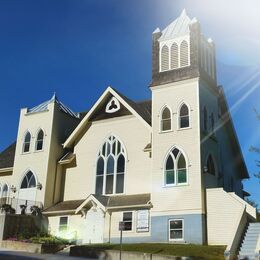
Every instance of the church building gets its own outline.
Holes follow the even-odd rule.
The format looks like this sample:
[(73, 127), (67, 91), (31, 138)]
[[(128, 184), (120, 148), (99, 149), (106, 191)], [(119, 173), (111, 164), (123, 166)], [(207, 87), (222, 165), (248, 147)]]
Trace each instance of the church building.
[(199, 23), (195, 18), (191, 19), (184, 10), (177, 19), (161, 31), (158, 27), (152, 34), (152, 77), (150, 85), (151, 99), (143, 101), (134, 101), (125, 96), (112, 87), (108, 87), (88, 112), (75, 113), (54, 95), (50, 100), (31, 108), (21, 108), (17, 140), (0, 154), (0, 204), (6, 203), (12, 205), (17, 215), (21, 213), (21, 205), (25, 205), (26, 214), (30, 214), (30, 208), (35, 205), (42, 209), (42, 213), (48, 218), (49, 230), (52, 234), (74, 240), (79, 244), (86, 243), (118, 243), (120, 238), (119, 222), (124, 221), (123, 242), (128, 243), (150, 242), (228, 245), (232, 248), (244, 231), (248, 223), (255, 220), (256, 210), (244, 201), (244, 197), (249, 195), (243, 188), (242, 181), (249, 177), (225, 97), (223, 88), (217, 82), (215, 46), (213, 41), (202, 34)]

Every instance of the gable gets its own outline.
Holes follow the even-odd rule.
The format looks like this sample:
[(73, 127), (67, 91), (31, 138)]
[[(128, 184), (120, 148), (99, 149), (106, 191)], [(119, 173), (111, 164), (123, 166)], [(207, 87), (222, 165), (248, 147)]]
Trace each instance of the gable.
[[(128, 115), (132, 115), (131, 114), (141, 121), (145, 126), (147, 128), (151, 131), (151, 102), (149, 101), (137, 103), (129, 99), (121, 94), (110, 87), (109, 86), (101, 96), (76, 128), (65, 142), (64, 144), (64, 148), (73, 146), (76, 140), (81, 137), (83, 132), (86, 131), (87, 126), (91, 124), (91, 121), (95, 121), (99, 120), (108, 119), (114, 117), (119, 117)], [(120, 109), (110, 113), (106, 110), (108, 103), (111, 99), (111, 98), (115, 98), (120, 105)]]
[[(109, 94), (102, 102), (99, 107), (95, 110), (93, 114), (90, 116), (89, 121), (96, 121), (108, 119), (118, 117), (130, 115), (132, 114), (121, 102), (116, 99), (118, 103), (119, 104), (115, 104), (115, 108), (116, 106), (118, 110), (114, 112), (109, 113), (105, 110), (109, 109), (110, 106), (114, 106), (113, 105), (113, 100), (115, 97), (111, 94)], [(112, 101), (111, 105), (110, 104), (111, 100)]]

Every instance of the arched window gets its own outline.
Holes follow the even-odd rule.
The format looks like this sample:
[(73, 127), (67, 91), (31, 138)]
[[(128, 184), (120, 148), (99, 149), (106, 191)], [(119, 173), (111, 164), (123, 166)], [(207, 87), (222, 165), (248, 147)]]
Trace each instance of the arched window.
[(179, 111), (179, 128), (186, 128), (190, 126), (190, 120), (189, 109), (187, 105), (186, 104), (182, 104)]
[(203, 126), (205, 133), (208, 129), (208, 115), (207, 111), (206, 106), (204, 106), (203, 111)]
[(23, 153), (29, 152), (30, 150), (31, 136), (30, 132), (27, 132), (25, 135), (24, 139), (23, 148)]
[(125, 166), (125, 150), (119, 140), (114, 137), (115, 136), (110, 136), (104, 143), (100, 149), (98, 156), (97, 162), (96, 173), (96, 183), (95, 194), (118, 194), (124, 192)]
[(171, 113), (170, 109), (166, 106), (166, 108), (165, 106), (161, 112), (161, 131), (167, 131), (171, 130), (172, 126)]
[(187, 182), (187, 165), (186, 160), (184, 156), (180, 150), (176, 148), (174, 148), (168, 155), (166, 160), (164, 170), (165, 168), (165, 185), (179, 185), (186, 184)]
[(35, 146), (36, 151), (39, 151), (43, 149), (44, 133), (42, 129), (41, 128), (38, 132), (36, 140), (36, 148)]
[(34, 188), (36, 187), (36, 180), (34, 174), (33, 175), (32, 171), (28, 171), (24, 177), (21, 184), (21, 188), (20, 186), (21, 189)]
[(189, 55), (188, 44), (186, 40), (184, 40), (181, 42), (180, 49), (180, 67), (184, 67), (189, 65)]
[(173, 43), (171, 47), (171, 69), (175, 69), (179, 67), (179, 60), (178, 45), (175, 43)]
[(211, 155), (209, 155), (207, 161), (207, 173), (214, 175), (216, 175), (216, 170), (215, 166), (214, 161)]
[(214, 120), (215, 122), (214, 118), (214, 114), (212, 111), (211, 116), (211, 129), (213, 134), (214, 132), (215, 127), (215, 123)]
[(161, 50), (161, 71), (165, 71), (169, 70), (169, 49), (167, 45), (164, 45)]
[(8, 195), (9, 189), (7, 184), (4, 184), (2, 192), (2, 197), (4, 198), (8, 197)]

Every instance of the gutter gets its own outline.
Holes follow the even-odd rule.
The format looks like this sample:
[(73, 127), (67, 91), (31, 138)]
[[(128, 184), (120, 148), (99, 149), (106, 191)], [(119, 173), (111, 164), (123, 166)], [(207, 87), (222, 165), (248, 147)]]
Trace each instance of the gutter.
[(13, 167), (5, 167), (7, 168), (2, 168), (0, 169), (0, 173), (7, 172), (12, 172), (13, 171)]

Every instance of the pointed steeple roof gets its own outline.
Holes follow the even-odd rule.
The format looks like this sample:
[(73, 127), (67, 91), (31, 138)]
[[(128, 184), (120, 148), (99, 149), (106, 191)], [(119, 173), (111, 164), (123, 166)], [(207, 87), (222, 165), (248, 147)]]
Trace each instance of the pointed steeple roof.
[(59, 107), (60, 110), (69, 115), (76, 118), (79, 118), (79, 114), (74, 112), (67, 106), (60, 101), (59, 101), (55, 92), (54, 93), (51, 99), (44, 102), (30, 109), (28, 109), (28, 113), (36, 113), (46, 111), (48, 110), (48, 105), (51, 103), (56, 103)]
[(195, 21), (197, 20), (195, 18), (191, 19), (190, 18), (187, 14), (185, 9), (183, 9), (183, 10), (178, 18), (175, 20), (162, 31), (162, 34), (160, 38), (159, 39), (160, 41), (165, 40), (171, 39), (178, 36), (184, 35), (189, 33), (189, 25)]

